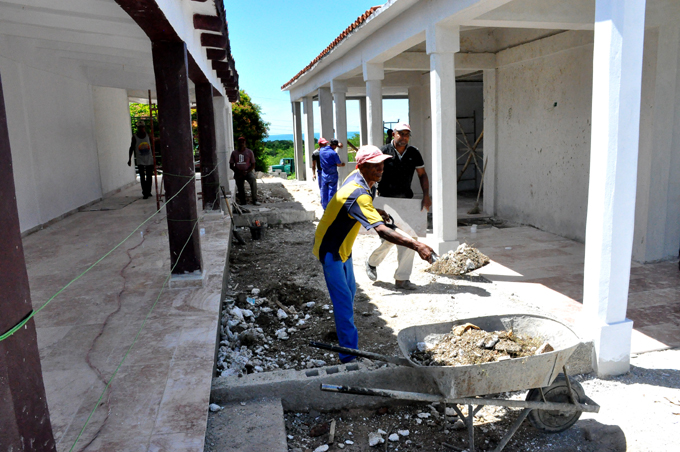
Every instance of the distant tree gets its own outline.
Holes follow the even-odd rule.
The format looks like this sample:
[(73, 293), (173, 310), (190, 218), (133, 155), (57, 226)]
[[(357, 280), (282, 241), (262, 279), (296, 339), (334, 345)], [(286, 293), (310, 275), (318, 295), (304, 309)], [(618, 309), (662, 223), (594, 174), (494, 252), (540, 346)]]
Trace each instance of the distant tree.
[(264, 121), (261, 116), (261, 107), (253, 102), (250, 97), (244, 90), (240, 90), (240, 101), (232, 104), (234, 139), (235, 140), (234, 147), (237, 148), (237, 139), (241, 136), (246, 137), (247, 147), (254, 152), (256, 160), (256, 170), (263, 171), (267, 171), (268, 167), (263, 141), (268, 135), (269, 128), (270, 124)]
[[(348, 138), (348, 143), (352, 144), (354, 147), (358, 149), (361, 145), (360, 136), (360, 134), (356, 133), (353, 136)], [(353, 147), (348, 145), (348, 157), (350, 162), (354, 162), (356, 152)]]

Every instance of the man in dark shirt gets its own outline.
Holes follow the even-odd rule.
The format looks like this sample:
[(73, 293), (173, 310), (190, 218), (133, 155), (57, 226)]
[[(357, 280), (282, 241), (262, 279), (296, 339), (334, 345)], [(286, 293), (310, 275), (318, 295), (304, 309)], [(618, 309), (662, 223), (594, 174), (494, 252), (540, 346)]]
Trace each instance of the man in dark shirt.
[[(424, 167), (424, 161), (418, 149), (409, 145), (411, 133), (410, 126), (404, 123), (399, 123), (393, 128), (393, 140), (381, 148), (382, 152), (393, 157), (385, 161), (383, 176), (378, 186), (378, 194), (383, 197), (404, 198), (413, 198), (413, 192), (411, 186), (414, 172), (418, 174), (419, 181), (423, 192), (423, 199), (421, 203), (421, 210), (425, 209), (429, 210), (432, 204), (429, 192), (429, 180)], [(414, 290), (417, 288), (409, 280), (412, 270), (414, 254), (413, 250), (398, 246), (398, 267), (394, 276), (397, 289)], [(384, 259), (393, 245), (391, 242), (383, 241), (381, 245), (370, 255), (365, 264), (369, 279), (375, 281), (377, 277), (377, 267)]]
[(241, 205), (246, 205), (246, 198), (244, 182), (248, 180), (251, 190), (251, 200), (253, 205), (259, 206), (260, 204), (257, 200), (257, 186), (256, 177), (254, 173), (255, 165), (255, 157), (253, 151), (246, 147), (246, 141), (245, 137), (238, 137), (238, 148), (233, 151), (230, 157), (229, 165), (233, 172), (237, 188), (237, 197)]
[(140, 121), (137, 124), (137, 132), (133, 134), (129, 151), (129, 158), (127, 163), (130, 167), (133, 153), (140, 177), (140, 181), (143, 194), (143, 199), (147, 199), (151, 196), (152, 178), (154, 167), (154, 159), (151, 140), (146, 131), (144, 122)]

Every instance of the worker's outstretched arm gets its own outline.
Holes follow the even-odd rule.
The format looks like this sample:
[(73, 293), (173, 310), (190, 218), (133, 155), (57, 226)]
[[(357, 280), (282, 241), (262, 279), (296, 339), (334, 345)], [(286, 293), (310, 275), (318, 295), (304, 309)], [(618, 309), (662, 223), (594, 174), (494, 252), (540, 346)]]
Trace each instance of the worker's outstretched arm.
[(386, 241), (415, 250), (419, 255), (421, 259), (431, 262), (435, 251), (427, 245), (402, 235), (381, 223), (375, 229), (379, 236)]

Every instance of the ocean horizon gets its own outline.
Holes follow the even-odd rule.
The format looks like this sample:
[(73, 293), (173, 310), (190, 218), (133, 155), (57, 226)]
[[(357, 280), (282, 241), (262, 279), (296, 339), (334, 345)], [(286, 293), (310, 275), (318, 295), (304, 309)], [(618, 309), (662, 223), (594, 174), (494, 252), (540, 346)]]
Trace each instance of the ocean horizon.
[[(271, 135), (263, 140), (265, 141), (286, 140), (293, 141), (294, 137), (295, 136), (291, 133), (292, 134), (285, 134)], [(359, 132), (348, 132), (348, 137), (351, 137), (355, 134), (359, 134)], [(314, 135), (317, 140), (320, 138), (320, 133), (315, 133)]]

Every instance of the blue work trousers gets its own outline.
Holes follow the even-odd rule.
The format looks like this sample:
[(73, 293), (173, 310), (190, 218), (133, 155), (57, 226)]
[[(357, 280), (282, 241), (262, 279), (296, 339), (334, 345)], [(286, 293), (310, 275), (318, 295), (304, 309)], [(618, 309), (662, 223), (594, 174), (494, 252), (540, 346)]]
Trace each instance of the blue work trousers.
[[(356, 286), (351, 256), (345, 263), (340, 260), (335, 261), (331, 253), (327, 253), (324, 257), (322, 265), (327, 286), (331, 300), (333, 305), (337, 336), (340, 346), (354, 349), (358, 349), (358, 331), (354, 323), (353, 316), (353, 304), (356, 291)], [(354, 360), (356, 356), (339, 353), (339, 357), (342, 362), (348, 362)]]
[(321, 203), (324, 210), (336, 192), (337, 192), (338, 178), (337, 174), (330, 176), (323, 174), (322, 176), (320, 189), (321, 193)]

